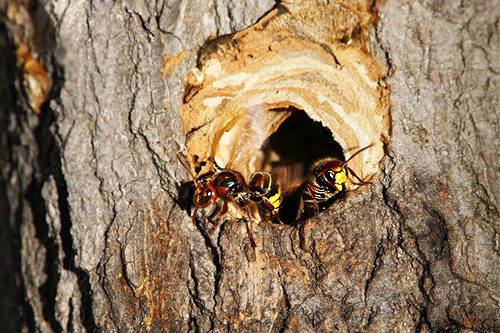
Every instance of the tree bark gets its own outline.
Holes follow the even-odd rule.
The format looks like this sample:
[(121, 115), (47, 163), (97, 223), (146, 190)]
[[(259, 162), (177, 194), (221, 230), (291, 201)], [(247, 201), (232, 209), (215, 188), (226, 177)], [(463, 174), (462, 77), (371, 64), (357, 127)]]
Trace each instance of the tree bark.
[[(124, 1), (2, 1), (1, 6), (0, 36), (2, 165), (0, 200), (2, 255), (0, 317), (2, 331), (92, 331), (214, 332), (439, 331), (498, 332), (500, 325), (500, 264), (499, 207), (500, 203), (499, 76), (499, 1), (443, 2), (386, 1), (369, 3), (369, 8), (380, 19), (367, 30), (372, 52), (387, 70), (385, 81), (390, 89), (392, 132), (374, 184), (348, 193), (325, 211), (293, 227), (261, 223), (251, 225), (258, 245), (253, 253), (243, 223), (227, 218), (213, 235), (204, 218), (194, 224), (179, 204), (179, 184), (188, 177), (176, 157), (176, 142), (183, 146), (185, 135), (180, 114), (187, 73), (201, 61), (202, 48), (210, 39), (236, 33), (256, 23), (276, 6), (297, 22), (296, 31), (323, 33), (328, 28), (307, 16), (293, 0), (277, 4), (271, 1), (160, 2)], [(350, 11), (363, 2), (352, 1), (331, 5)], [(307, 10), (324, 9), (325, 4), (310, 2)], [(355, 31), (342, 32), (354, 37)]]

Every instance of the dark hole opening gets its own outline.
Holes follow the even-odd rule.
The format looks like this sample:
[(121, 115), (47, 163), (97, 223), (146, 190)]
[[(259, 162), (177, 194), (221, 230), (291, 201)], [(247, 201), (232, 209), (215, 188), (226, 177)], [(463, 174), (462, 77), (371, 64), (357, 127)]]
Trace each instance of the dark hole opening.
[(290, 224), (294, 222), (297, 216), (300, 200), (300, 194), (305, 184), (303, 180), (312, 164), (323, 157), (334, 157), (342, 161), (345, 161), (342, 148), (334, 139), (331, 131), (320, 123), (315, 121), (308, 117), (304, 111), (293, 108), (284, 109), (274, 111), (292, 111), (291, 115), (281, 124), (277, 131), (270, 136), (264, 149), (264, 166), (268, 165), (272, 168), (272, 173), (282, 187), (284, 193), (284, 197), (280, 212), (280, 219), (285, 223)]

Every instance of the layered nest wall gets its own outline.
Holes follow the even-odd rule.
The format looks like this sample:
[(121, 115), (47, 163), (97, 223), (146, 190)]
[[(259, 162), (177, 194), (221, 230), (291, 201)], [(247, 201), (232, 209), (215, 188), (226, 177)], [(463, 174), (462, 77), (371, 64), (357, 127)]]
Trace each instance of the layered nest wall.
[(282, 29), (281, 19), (276, 11), (255, 25), (234, 35), (213, 41), (206, 46), (197, 66), (188, 75), (181, 113), (184, 123), (187, 154), (194, 171), (199, 174), (214, 170), (213, 161), (220, 166), (234, 169), (242, 173), (246, 179), (255, 171), (273, 171), (284, 166), (294, 166), (304, 175), (311, 164), (320, 157), (329, 156), (346, 159), (362, 147), (374, 145), (351, 161), (349, 165), (362, 179), (373, 179), (379, 169), (379, 165), (384, 155), (383, 147), (389, 140), (391, 122), (390, 117), (389, 91), (383, 80), (386, 71), (367, 50), (366, 44), (325, 39), (320, 41), (295, 34), (289, 29)]

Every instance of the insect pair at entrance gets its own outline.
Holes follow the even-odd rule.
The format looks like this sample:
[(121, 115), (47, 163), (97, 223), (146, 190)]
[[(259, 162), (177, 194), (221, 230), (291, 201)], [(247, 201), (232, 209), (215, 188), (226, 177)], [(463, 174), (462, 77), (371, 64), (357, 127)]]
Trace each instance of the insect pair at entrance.
[[(199, 208), (205, 208), (220, 200), (222, 204), (222, 208), (219, 214), (218, 219), (228, 211), (228, 203), (233, 202), (242, 210), (246, 212), (249, 221), (252, 217), (249, 207), (252, 203), (257, 204), (260, 217), (264, 222), (282, 223), (279, 215), (283, 198), (283, 188), (281, 183), (273, 181), (272, 176), (266, 172), (257, 172), (253, 173), (247, 185), (242, 174), (235, 170), (228, 168), (221, 168), (213, 161), (214, 166), (219, 170), (204, 175), (200, 177), (196, 177), (191, 173), (186, 161), (182, 163), (186, 170), (190, 173), (195, 185), (195, 190), (193, 196), (193, 204), (195, 208), (193, 214), (193, 222)], [(305, 177), (300, 182), (303, 189), (300, 196), (300, 206), (298, 212), (298, 218), (302, 219), (316, 214), (322, 205), (328, 202), (339, 194), (346, 191), (346, 185), (351, 174), (356, 180), (350, 182), (356, 185), (364, 185), (370, 183), (361, 179), (347, 164), (358, 155), (373, 146), (369, 145), (355, 152), (348, 160), (344, 161), (331, 157), (323, 158), (314, 163)], [(184, 160), (179, 156), (180, 161)]]
[[(281, 223), (278, 216), (279, 208), (282, 199), (279, 185), (273, 184), (270, 174), (263, 172), (257, 172), (251, 175), (248, 185), (241, 173), (228, 167), (221, 169), (213, 159), (212, 163), (218, 171), (205, 174), (199, 177), (194, 176), (183, 156), (177, 152), (178, 159), (191, 177), (194, 184), (195, 188), (192, 198), (192, 202), (194, 209), (192, 216), (193, 223), (195, 222), (197, 210), (201, 208), (206, 208), (218, 202), (222, 202), (222, 208), (217, 216), (215, 226), (211, 229), (215, 229), (219, 220), (228, 210), (228, 204), (232, 202), (236, 204), (247, 216), (249, 220), (253, 219), (249, 205), (253, 202), (257, 204), (260, 216), (265, 222), (276, 222)], [(257, 247), (251, 231), (246, 220), (246, 227), (252, 247)]]
[[(305, 175), (302, 167), (300, 172), (287, 172), (281, 173), (274, 167), (272, 174), (263, 171), (253, 172), (246, 183), (244, 176), (239, 172), (244, 166), (248, 166), (248, 161), (253, 159), (255, 153), (262, 150), (262, 140), (269, 135), (265, 131), (262, 122), (268, 112), (261, 104), (246, 108), (246, 121), (237, 123), (228, 131), (228, 137), (239, 137), (238, 141), (232, 148), (232, 152), (216, 150), (221, 156), (227, 157), (226, 165), (223, 169), (218, 165), (213, 156), (204, 160), (212, 164), (212, 171), (201, 176), (196, 176), (191, 172), (191, 168), (187, 161), (178, 153), (179, 160), (190, 176), (194, 189), (191, 198), (191, 203), (194, 208), (192, 219), (194, 224), (199, 209), (203, 209), (215, 204), (219, 208), (213, 229), (214, 231), (218, 222), (228, 211), (228, 205), (232, 204), (247, 216), (246, 223), (248, 233), (253, 246), (255, 245), (248, 223), (252, 218), (253, 207), (257, 208), (262, 221), (281, 224), (283, 220), (290, 224), (314, 215), (323, 207), (330, 203), (338, 194), (346, 191), (348, 179), (354, 184), (367, 184), (348, 166), (351, 160), (372, 146), (363, 147), (356, 152), (346, 161), (330, 157), (322, 158), (315, 162)], [(286, 201), (293, 191), (295, 199)], [(316, 140), (307, 141), (316, 143), (320, 142), (319, 135)], [(293, 111), (291, 114), (300, 116), (301, 112)], [(270, 165), (264, 160), (262, 167)], [(228, 145), (216, 143), (220, 146), (228, 147)], [(297, 135), (293, 131), (292, 136)], [(331, 137), (331, 133), (325, 137)]]
[(228, 202), (234, 202), (241, 208), (247, 211), (250, 202), (254, 202), (258, 204), (262, 219), (270, 223), (273, 218), (277, 218), (277, 214), (281, 201), (281, 187), (277, 184), (273, 184), (271, 175), (266, 172), (257, 172), (251, 175), (248, 185), (241, 173), (235, 170), (228, 168), (221, 168), (213, 161), (214, 165), (218, 171), (216, 172), (210, 172), (199, 177), (194, 176), (183, 156), (178, 153), (178, 159), (191, 177), (195, 185), (195, 189), (192, 202), (195, 208), (193, 215), (193, 222), (198, 208), (205, 208), (216, 202), (219, 198), (223, 204), (222, 210), (220, 211), (219, 216), (223, 216), (228, 210)]

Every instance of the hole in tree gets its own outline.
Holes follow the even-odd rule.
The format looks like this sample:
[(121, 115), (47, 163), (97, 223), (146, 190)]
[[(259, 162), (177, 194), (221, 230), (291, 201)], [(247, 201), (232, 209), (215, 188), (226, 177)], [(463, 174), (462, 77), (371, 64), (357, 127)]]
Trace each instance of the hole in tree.
[(284, 198), (280, 213), (280, 219), (285, 223), (289, 224), (295, 221), (299, 207), (300, 195), (304, 184), (303, 180), (312, 164), (321, 158), (329, 156), (345, 161), (342, 148), (334, 139), (331, 131), (320, 123), (309, 118), (304, 111), (293, 108), (273, 110), (291, 112), (291, 114), (268, 139), (267, 144), (263, 149), (264, 154), (263, 169), (270, 169), (272, 173), (284, 190)]

